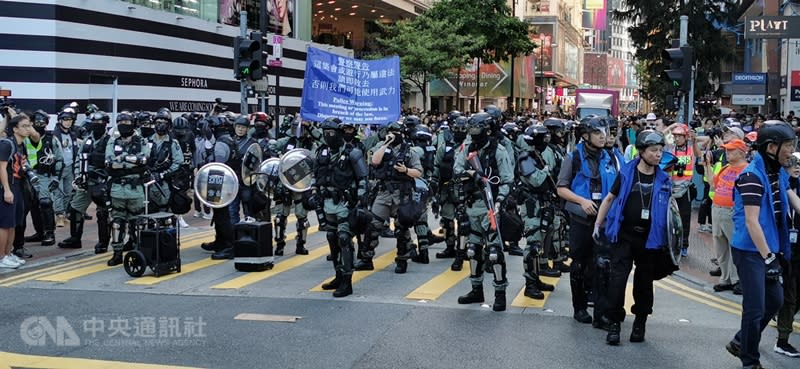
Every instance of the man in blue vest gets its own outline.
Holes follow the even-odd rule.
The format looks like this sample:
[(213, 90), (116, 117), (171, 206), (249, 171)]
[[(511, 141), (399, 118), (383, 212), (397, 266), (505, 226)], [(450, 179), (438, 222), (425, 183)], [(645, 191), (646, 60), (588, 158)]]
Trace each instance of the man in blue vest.
[[(591, 236), (599, 204), (608, 193), (617, 175), (617, 171), (608, 152), (604, 150), (608, 128), (607, 121), (597, 117), (580, 121), (578, 137), (582, 137), (582, 142), (564, 159), (558, 177), (557, 194), (566, 201), (565, 208), (571, 214), (569, 239), (571, 264), (570, 271), (570, 279), (574, 318), (581, 323), (592, 323), (592, 316), (587, 313), (588, 300), (587, 291), (590, 287), (594, 256), (594, 242)], [(594, 296), (597, 301), (601, 296)]]
[(788, 124), (778, 121), (768, 121), (759, 131), (755, 146), (757, 151), (749, 165), (742, 171), (734, 186), (733, 233), (731, 243), (733, 260), (738, 270), (743, 294), (741, 329), (725, 347), (731, 354), (741, 359), (744, 368), (761, 368), (759, 349), (761, 333), (778, 310), (783, 302), (781, 258), (791, 259), (790, 242), (797, 237), (797, 231), (792, 229), (788, 217), (788, 208), (790, 204), (796, 211), (800, 211), (800, 198), (789, 188), (788, 173), (782, 168), (790, 162), (797, 140), (794, 130)]
[(610, 251), (610, 276), (608, 290), (608, 306), (604, 316), (610, 321), (606, 343), (616, 346), (620, 341), (620, 326), (625, 317), (624, 303), (628, 277), (635, 262), (633, 295), (635, 302), (631, 309), (635, 316), (630, 342), (644, 342), (646, 317), (652, 313), (653, 295), (654, 251), (667, 245), (667, 213), (672, 187), (669, 176), (658, 166), (660, 161), (665, 143), (664, 136), (657, 131), (645, 130), (638, 134), (636, 145), (638, 157), (622, 167), (611, 189), (598, 210), (597, 220), (594, 227), (593, 237), (598, 244), (607, 240), (602, 240), (603, 236), (612, 244)]

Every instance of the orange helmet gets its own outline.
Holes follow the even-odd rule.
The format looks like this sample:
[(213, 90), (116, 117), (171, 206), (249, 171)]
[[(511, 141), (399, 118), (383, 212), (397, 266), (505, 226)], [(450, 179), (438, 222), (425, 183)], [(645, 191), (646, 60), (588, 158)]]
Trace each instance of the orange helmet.
[(684, 124), (680, 124), (672, 129), (672, 134), (675, 135), (682, 135), (686, 136), (689, 134), (689, 130), (688, 126)]

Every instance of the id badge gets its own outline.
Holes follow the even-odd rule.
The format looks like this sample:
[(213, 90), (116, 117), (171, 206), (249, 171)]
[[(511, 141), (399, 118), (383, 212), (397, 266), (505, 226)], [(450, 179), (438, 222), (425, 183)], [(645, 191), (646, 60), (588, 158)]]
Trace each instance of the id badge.
[(798, 239), (798, 230), (794, 229), (790, 229), (789, 232), (789, 239), (790, 243), (794, 244), (797, 243)]
[(644, 220), (649, 220), (650, 218), (650, 210), (648, 209), (642, 209), (641, 214), (641, 219)]
[(597, 192), (593, 192), (595, 193), (592, 193), (592, 200), (598, 201), (602, 200), (602, 193)]

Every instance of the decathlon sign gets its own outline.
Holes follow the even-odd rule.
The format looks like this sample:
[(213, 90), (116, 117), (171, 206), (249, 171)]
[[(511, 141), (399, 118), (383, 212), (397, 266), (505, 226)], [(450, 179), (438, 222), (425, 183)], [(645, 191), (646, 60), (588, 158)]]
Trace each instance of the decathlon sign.
[(798, 17), (780, 16), (760, 16), (762, 17), (746, 18), (745, 23), (745, 38), (750, 39), (772, 39), (795, 38), (800, 38), (800, 20)]
[(767, 73), (733, 73), (733, 78), (732, 80), (733, 84), (746, 85), (765, 85), (767, 81)]

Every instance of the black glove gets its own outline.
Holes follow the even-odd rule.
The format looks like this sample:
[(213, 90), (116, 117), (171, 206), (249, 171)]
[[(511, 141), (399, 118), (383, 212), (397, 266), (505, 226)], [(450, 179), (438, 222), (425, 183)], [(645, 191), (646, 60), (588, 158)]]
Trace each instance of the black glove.
[(766, 277), (768, 281), (780, 281), (782, 274), (782, 270), (778, 256), (770, 252), (767, 257), (764, 261), (766, 265)]

